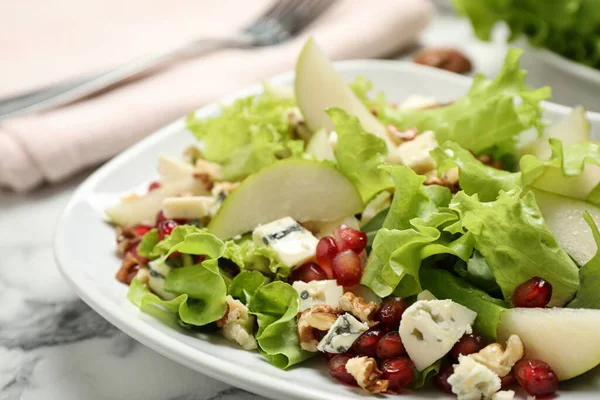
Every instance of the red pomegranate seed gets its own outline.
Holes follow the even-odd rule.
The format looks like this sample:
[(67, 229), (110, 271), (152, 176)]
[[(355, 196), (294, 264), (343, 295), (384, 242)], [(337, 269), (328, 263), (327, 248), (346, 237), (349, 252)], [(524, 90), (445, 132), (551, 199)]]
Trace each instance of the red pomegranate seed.
[(164, 214), (162, 210), (158, 212), (156, 218), (156, 226), (157, 228), (159, 223), (164, 221), (168, 219), (164, 216)]
[(402, 315), (408, 307), (408, 303), (402, 297), (389, 297), (381, 303), (375, 313), (374, 318), (375, 320), (380, 322), (387, 330), (398, 330), (402, 316)]
[(514, 370), (518, 383), (532, 396), (545, 396), (553, 394), (558, 390), (559, 383), (558, 378), (550, 366), (545, 362), (538, 360), (521, 360), (515, 365)]
[(340, 251), (344, 251), (349, 249), (353, 251), (358, 254), (362, 252), (365, 248), (367, 244), (367, 237), (366, 233), (359, 230), (357, 230), (345, 225), (342, 225), (334, 231), (334, 238), (337, 246)]
[(343, 382), (352, 385), (357, 385), (355, 378), (347, 372), (346, 368), (346, 364), (351, 357), (344, 355), (337, 355), (329, 360), (328, 367), (331, 376)]
[[(339, 356), (347, 356), (345, 357), (351, 358), (356, 357), (356, 354), (351, 350), (350, 350), (345, 353), (341, 354), (333, 353), (329, 353), (325, 352), (323, 353), (326, 357), (329, 361), (330, 360), (334, 357)], [(326, 334), (326, 332), (317, 331), (320, 333), (318, 334)], [(318, 337), (320, 336), (315, 336)]]
[(450, 351), (449, 354), (454, 360), (458, 360), (458, 357), (460, 354), (467, 355), (479, 352), (483, 348), (485, 347), (485, 343), (482, 336), (476, 333), (472, 333), (463, 335)]
[(512, 302), (515, 307), (525, 307), (529, 308), (544, 307), (549, 303), (552, 296), (552, 287), (550, 283), (539, 277), (534, 277), (518, 286), (513, 293)]
[(145, 235), (146, 233), (152, 229), (153, 229), (153, 227), (148, 225), (142, 224), (138, 224), (132, 228), (136, 235), (141, 237)]
[(392, 392), (396, 392), (410, 383), (414, 377), (414, 363), (407, 357), (401, 357), (397, 358), (384, 360), (381, 366), (382, 378), (389, 380), (389, 385), (388, 389)]
[(435, 376), (433, 380), (434, 386), (443, 392), (449, 394), (453, 394), (451, 385), (448, 382), (448, 378), (454, 373), (454, 369), (452, 364), (446, 364), (441, 368), (439, 373)]
[(405, 355), (406, 351), (399, 334), (397, 331), (390, 331), (384, 335), (381, 339), (378, 344), (376, 353), (378, 358), (383, 360), (387, 359), (396, 358)]
[(359, 284), (362, 276), (362, 265), (359, 256), (351, 250), (346, 250), (336, 255), (333, 261), (332, 266), (333, 274), (339, 285), (347, 287)]
[(198, 264), (202, 263), (204, 260), (205, 262), (206, 256), (204, 255), (195, 255), (194, 260), (195, 263)]
[(335, 242), (333, 238), (328, 236), (329, 237), (324, 237), (319, 240), (316, 250), (316, 258), (317, 262), (326, 273), (329, 279), (333, 279), (333, 275), (332, 268), (333, 260), (338, 253), (338, 249)]
[(515, 385), (516, 384), (516, 380), (513, 369), (511, 372), (505, 376), (501, 378), (501, 388), (504, 390), (509, 389)]
[(358, 355), (362, 356), (375, 357), (377, 352), (378, 344), (385, 334), (385, 331), (377, 328), (372, 328), (365, 332), (353, 343), (352, 348)]
[(294, 269), (291, 274), (291, 281), (302, 281), (306, 282), (322, 280), (326, 280), (328, 279), (327, 275), (323, 269), (317, 264), (313, 262), (308, 262)]
[(150, 192), (154, 190), (158, 189), (162, 186), (160, 182), (161, 181), (154, 181), (150, 183), (148, 187), (148, 192)]
[(171, 234), (172, 230), (179, 224), (173, 220), (164, 220), (159, 223), (157, 227), (158, 229), (158, 235), (160, 240), (163, 240), (166, 236)]

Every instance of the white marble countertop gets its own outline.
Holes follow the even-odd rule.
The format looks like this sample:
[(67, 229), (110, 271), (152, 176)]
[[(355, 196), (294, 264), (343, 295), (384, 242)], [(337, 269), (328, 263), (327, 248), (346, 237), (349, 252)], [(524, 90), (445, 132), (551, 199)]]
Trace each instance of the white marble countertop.
[[(63, 281), (55, 266), (52, 251), (52, 238), (55, 222), (75, 187), (88, 175), (89, 170), (63, 184), (43, 188), (31, 194), (20, 195), (0, 191), (0, 316), (0, 399), (94, 400), (119, 399), (173, 400), (212, 399), (258, 399), (259, 397), (219, 382), (172, 362), (133, 340), (107, 322), (76, 297)], [(450, 44), (464, 49), (474, 62), (476, 69), (487, 74), (494, 74), (499, 68), (507, 46), (499, 43), (480, 43), (472, 37), (467, 23), (452, 17), (439, 16), (423, 36), (423, 44)], [(530, 83), (537, 85), (551, 84), (558, 102), (570, 105), (582, 103), (590, 109), (600, 110), (595, 104), (597, 88), (587, 88), (586, 85), (525, 57), (523, 63), (530, 71)], [(498, 38), (504, 33), (500, 29)]]

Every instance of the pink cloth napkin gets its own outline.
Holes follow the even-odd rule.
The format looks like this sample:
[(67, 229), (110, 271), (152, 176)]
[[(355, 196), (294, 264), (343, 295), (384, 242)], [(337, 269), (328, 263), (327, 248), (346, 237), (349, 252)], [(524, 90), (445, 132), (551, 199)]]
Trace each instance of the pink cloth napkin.
[[(229, 50), (175, 64), (167, 69), (90, 99), (43, 114), (12, 119), (0, 123), (0, 185), (24, 192), (42, 183), (59, 181), (82, 169), (108, 159), (168, 122), (224, 94), (254, 83), (260, 79), (291, 68), (303, 43), (309, 35), (313, 35), (330, 58), (339, 59), (383, 57), (395, 53), (413, 43), (429, 21), (433, 9), (428, 0), (340, 0), (300, 36), (283, 45), (259, 50)], [(14, 0), (0, 2), (0, 38), (11, 38), (0, 42), (0, 98), (65, 80), (102, 71), (134, 57), (205, 35), (217, 36), (234, 32), (261, 13), (272, 2), (268, 0), (181, 0), (174, 2), (170, 0)]]

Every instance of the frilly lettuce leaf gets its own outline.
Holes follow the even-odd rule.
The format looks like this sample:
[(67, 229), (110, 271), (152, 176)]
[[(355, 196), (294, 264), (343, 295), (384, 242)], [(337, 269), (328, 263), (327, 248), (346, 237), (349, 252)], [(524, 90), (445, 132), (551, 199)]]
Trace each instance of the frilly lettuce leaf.
[(561, 306), (573, 298), (579, 286), (578, 268), (572, 260), (562, 248), (549, 230), (536, 203), (534, 194), (529, 192), (523, 196), (521, 189), (517, 188), (507, 192), (501, 191), (498, 199), (492, 202), (480, 202), (477, 195), (469, 196), (463, 192), (458, 192), (450, 204), (450, 208), (460, 213), (460, 225), (475, 238), (475, 247), (485, 258), (492, 271), (505, 299), (509, 299), (517, 286), (533, 277), (540, 277), (551, 283), (553, 288), (553, 295), (550, 306)]
[(216, 260), (208, 260), (200, 264), (192, 266), (174, 269), (167, 275), (165, 283), (165, 290), (174, 293), (179, 294), (175, 299), (167, 301), (160, 298), (153, 293), (135, 278), (130, 287), (128, 298), (131, 302), (145, 312), (152, 315), (167, 324), (172, 325), (180, 320), (186, 324), (197, 326), (202, 326), (218, 320), (223, 317), (227, 310), (227, 304), (225, 299), (227, 294), (227, 287), (219, 272)]
[(333, 123), (338, 136), (338, 143), (334, 152), (339, 171), (357, 188), (364, 204), (381, 191), (393, 186), (387, 172), (378, 168), (384, 161), (387, 150), (384, 140), (363, 130), (358, 118), (348, 115), (344, 110), (337, 108), (330, 108), (327, 112)]
[(153, 228), (144, 235), (139, 245), (137, 250), (139, 255), (150, 259), (154, 259), (158, 257), (158, 255), (152, 253), (152, 251), (159, 242), (159, 238), (157, 229)]
[(231, 284), (228, 289), (228, 292), (232, 297), (241, 301), (245, 304), (248, 304), (251, 299), (259, 288), (268, 283), (268, 279), (264, 275), (257, 271), (243, 271), (234, 277)]
[(250, 312), (257, 317), (258, 330), (255, 336), (258, 344), (260, 353), (279, 368), (285, 369), (311, 357), (315, 354), (301, 350), (296, 327), (296, 318), (299, 306), (299, 299), (297, 291), (287, 283), (277, 281), (258, 288), (248, 305)]
[(429, 380), (439, 373), (442, 363), (440, 359), (428, 367), (421, 371), (414, 369), (414, 378), (412, 382), (411, 381), (411, 386), (417, 389), (422, 388), (428, 380)]
[(574, 299), (569, 303), (567, 307), (572, 308), (583, 308), (600, 309), (600, 292), (598, 289), (600, 286), (600, 232), (589, 212), (585, 212), (583, 216), (585, 220), (591, 228), (598, 249), (594, 257), (588, 261), (585, 265), (581, 267), (579, 271), (580, 283), (580, 287)]
[[(549, 142), (552, 153), (548, 160), (539, 160), (532, 155), (526, 155), (521, 158), (520, 163), (524, 183), (536, 187), (540, 186), (545, 190), (587, 201), (600, 207), (600, 184), (599, 180), (600, 172), (600, 157), (600, 144), (592, 142), (574, 144), (564, 147), (561, 140), (550, 138)], [(594, 187), (590, 186), (588, 181), (595, 185)]]
[(372, 109), (377, 111), (387, 106), (388, 106), (384, 93), (382, 92), (377, 93), (373, 99), (369, 94), (373, 86), (371, 81), (367, 79), (363, 76), (358, 76), (354, 81), (349, 84), (354, 93), (363, 103), (367, 108)]
[(497, 295), (502, 293), (496, 281), (492, 271), (485, 259), (479, 252), (475, 250), (471, 258), (466, 262), (459, 260), (454, 266), (454, 271), (461, 277), (470, 283), (490, 294)]
[(204, 255), (209, 259), (215, 259), (221, 257), (225, 248), (225, 244), (219, 239), (205, 229), (201, 229), (193, 225), (179, 225), (174, 228), (170, 235), (155, 245), (150, 255), (155, 257), (162, 255), (164, 259), (176, 252), (187, 254), (200, 255)]
[[(438, 142), (443, 144), (448, 139), (477, 154), (487, 152), (500, 157), (514, 154), (518, 135), (529, 128), (534, 127), (540, 130), (542, 126), (540, 101), (550, 97), (550, 89), (546, 87), (536, 90), (529, 90), (525, 84), (526, 72), (519, 67), (519, 60), (522, 50), (510, 49), (506, 56), (502, 69), (492, 81), (480, 74), (476, 75), (468, 93), (451, 104), (437, 109), (413, 110), (385, 108), (378, 115), (382, 122), (395, 125), (402, 131), (415, 126), (422, 132), (428, 130), (434, 131)], [(520, 98), (520, 102), (515, 101)]]
[(256, 270), (267, 276), (271, 277), (284, 278), (288, 276), (290, 272), (290, 268), (282, 263), (277, 259), (275, 251), (271, 247), (258, 246), (253, 242), (250, 236), (245, 236), (237, 241), (230, 241), (226, 242), (223, 257), (232, 261), (242, 270)]
[(439, 299), (450, 299), (478, 313), (474, 325), (474, 329), (486, 337), (487, 339), (495, 341), (497, 333), (496, 329), (502, 314), (506, 310), (506, 306), (503, 301), (496, 299), (457, 276), (446, 270), (428, 267), (422, 267), (420, 274), (422, 287), (430, 292)]
[(496, 199), (500, 190), (508, 191), (521, 184), (521, 173), (514, 173), (497, 169), (486, 165), (475, 158), (472, 153), (464, 149), (456, 143), (448, 141), (431, 152), (431, 154), (438, 166), (438, 173), (442, 173), (453, 167), (459, 168), (459, 182), (462, 190), (469, 195), (478, 194), (480, 201), (492, 201)]
[(295, 104), (294, 99), (275, 95), (268, 91), (262, 95), (243, 98), (223, 107), (221, 116), (203, 120), (197, 119), (193, 113), (189, 114), (187, 120), (187, 127), (197, 138), (203, 142), (203, 157), (209, 161), (218, 163), (223, 166), (223, 176), (225, 180), (236, 180), (244, 177), (274, 162), (278, 159), (301, 153), (304, 147), (303, 142), (294, 139), (288, 118), (286, 114)]

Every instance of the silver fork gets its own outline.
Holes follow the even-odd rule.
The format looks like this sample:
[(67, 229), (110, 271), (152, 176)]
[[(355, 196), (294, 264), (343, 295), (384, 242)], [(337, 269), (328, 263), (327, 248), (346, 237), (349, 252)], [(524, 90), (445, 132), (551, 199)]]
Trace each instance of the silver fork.
[(167, 50), (146, 55), (128, 62), (106, 72), (91, 77), (57, 85), (0, 101), (0, 120), (6, 119), (20, 115), (45, 111), (72, 103), (107, 89), (150, 70), (184, 58), (204, 55), (216, 50), (228, 48), (237, 48), (242, 49), (277, 45), (289, 39), (302, 30), (327, 9), (336, 0), (279, 0), (263, 14), (244, 28), (241, 32), (231, 37), (197, 39)]

